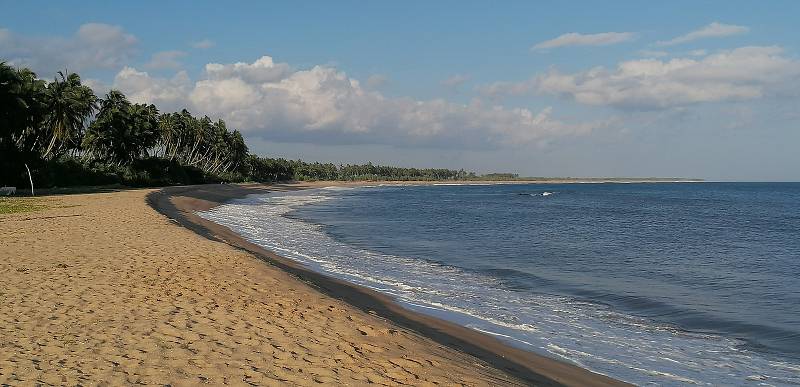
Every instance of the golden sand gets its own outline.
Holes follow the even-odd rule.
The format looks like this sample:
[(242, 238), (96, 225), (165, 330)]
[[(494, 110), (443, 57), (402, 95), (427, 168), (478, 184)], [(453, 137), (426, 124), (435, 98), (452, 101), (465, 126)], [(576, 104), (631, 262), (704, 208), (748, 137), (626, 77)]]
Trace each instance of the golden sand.
[(0, 216), (0, 382), (15, 385), (52, 384), (87, 385), (156, 384), (165, 385), (227, 384), (284, 385), (339, 384), (490, 385), (519, 383), (509, 376), (472, 357), (446, 347), (320, 293), (290, 275), (224, 243), (211, 241), (175, 224), (145, 204), (146, 189), (112, 193), (60, 196), (48, 199), (48, 209)]

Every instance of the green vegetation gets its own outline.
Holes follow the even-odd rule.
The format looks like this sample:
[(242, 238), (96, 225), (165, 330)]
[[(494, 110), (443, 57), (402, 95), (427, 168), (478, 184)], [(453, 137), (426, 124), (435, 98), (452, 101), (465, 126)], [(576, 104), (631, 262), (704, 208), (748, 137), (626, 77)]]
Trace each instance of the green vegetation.
[(481, 176), (487, 180), (511, 180), (520, 179), (519, 175), (518, 174), (506, 173), (491, 173)]
[(27, 198), (10, 198), (0, 197), (0, 215), (35, 211), (43, 209), (47, 207), (42, 201), (41, 199)]
[(60, 72), (52, 82), (46, 82), (28, 69), (15, 69), (0, 61), (0, 144), (0, 185), (28, 186), (27, 165), (37, 187), (122, 184), (140, 186), (199, 183), (247, 179), (238, 169), (249, 152), (239, 131), (229, 131), (222, 121), (213, 122), (209, 117), (196, 118), (187, 112), (161, 114), (154, 105), (132, 103), (120, 92), (112, 90), (102, 99), (95, 96), (91, 88), (82, 84), (78, 74)]
[(307, 180), (339, 180), (350, 181), (373, 180), (412, 181), (448, 180), (464, 180), (477, 178), (476, 174), (462, 170), (436, 169), (428, 168), (424, 169), (382, 166), (369, 163), (361, 165), (337, 165), (330, 163), (309, 163), (298, 160), (272, 159), (250, 156), (245, 161), (243, 168), (246, 174), (256, 181)]
[(79, 74), (61, 72), (49, 83), (27, 68), (16, 69), (0, 61), (0, 186), (28, 187), (28, 167), (36, 187), (55, 187), (101, 185), (153, 186), (221, 182), (309, 180), (465, 180), (481, 178), (474, 173), (461, 170), (402, 168), (369, 164), (359, 165), (337, 165), (329, 163), (309, 163), (298, 160), (273, 159), (250, 154), (241, 134), (236, 130), (231, 131), (222, 120), (215, 121), (208, 117), (196, 117), (186, 110), (162, 113), (153, 104), (133, 104), (120, 91), (112, 90), (101, 98), (96, 97), (90, 87), (83, 85)]

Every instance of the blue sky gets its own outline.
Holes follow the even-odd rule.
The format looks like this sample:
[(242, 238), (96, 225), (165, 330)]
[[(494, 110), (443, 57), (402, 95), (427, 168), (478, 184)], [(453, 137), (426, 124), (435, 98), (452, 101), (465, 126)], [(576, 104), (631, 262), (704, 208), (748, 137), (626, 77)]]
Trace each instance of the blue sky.
[(164, 111), (186, 107), (195, 113), (223, 119), (244, 132), (254, 152), (275, 156), (337, 162), (375, 162), (420, 166), (462, 167), (482, 172), (511, 171), (534, 176), (681, 176), (723, 180), (800, 180), (800, 112), (800, 35), (795, 26), (799, 2), (600, 2), (443, 2), (176, 2), (82, 2), (74, 4), (2, 1), (0, 20), (0, 59), (32, 67), (44, 78), (63, 68), (78, 72), (99, 93), (118, 87), (137, 102), (153, 102)]

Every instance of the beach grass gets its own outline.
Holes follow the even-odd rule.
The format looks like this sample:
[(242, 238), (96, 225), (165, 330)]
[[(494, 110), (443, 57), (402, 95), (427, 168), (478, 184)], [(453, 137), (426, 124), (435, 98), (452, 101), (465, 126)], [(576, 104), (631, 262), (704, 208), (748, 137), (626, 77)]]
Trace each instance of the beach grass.
[(0, 215), (37, 211), (42, 210), (48, 207), (44, 202), (44, 199), (24, 197), (11, 197), (9, 198), (0, 198)]

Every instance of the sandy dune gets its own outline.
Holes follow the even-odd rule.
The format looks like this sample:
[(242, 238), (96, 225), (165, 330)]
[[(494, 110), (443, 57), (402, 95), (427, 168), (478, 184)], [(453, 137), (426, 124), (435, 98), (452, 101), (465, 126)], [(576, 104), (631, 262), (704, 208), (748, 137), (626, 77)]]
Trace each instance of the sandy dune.
[(193, 385), (202, 383), (279, 385), (342, 384), (484, 385), (519, 384), (515, 379), (469, 356), (455, 351), (322, 294), (289, 275), (223, 243), (210, 241), (174, 224), (145, 204), (146, 190), (113, 193), (63, 196), (48, 198), (49, 209), (0, 217), (0, 384), (150, 384)]

